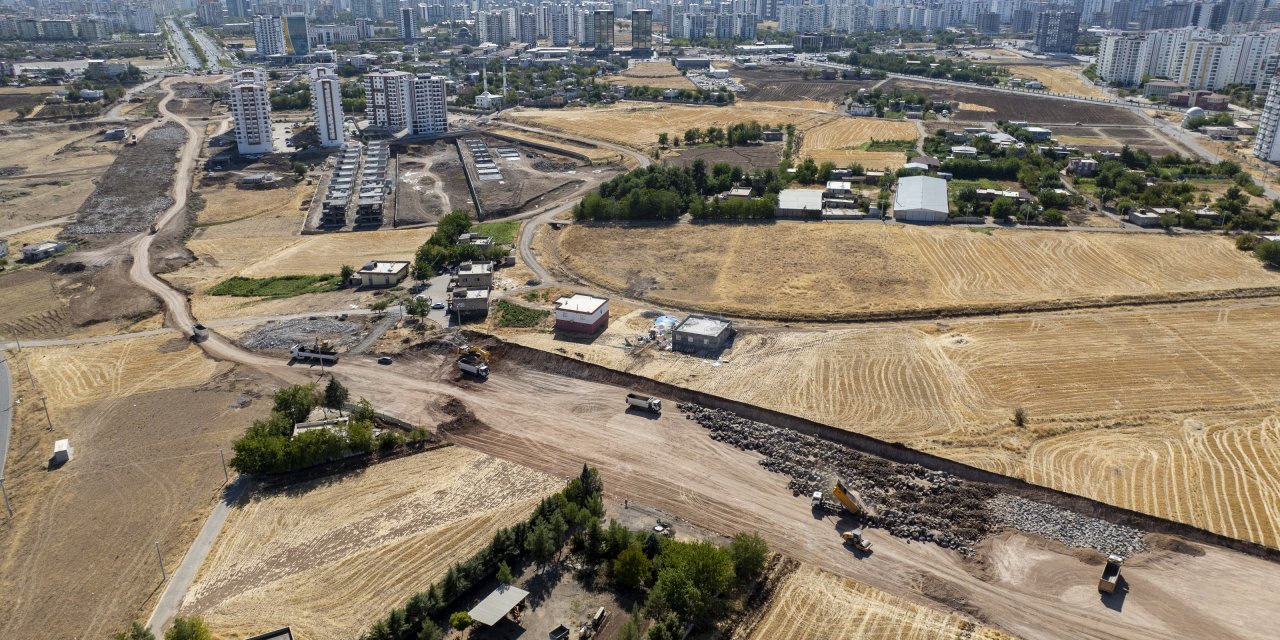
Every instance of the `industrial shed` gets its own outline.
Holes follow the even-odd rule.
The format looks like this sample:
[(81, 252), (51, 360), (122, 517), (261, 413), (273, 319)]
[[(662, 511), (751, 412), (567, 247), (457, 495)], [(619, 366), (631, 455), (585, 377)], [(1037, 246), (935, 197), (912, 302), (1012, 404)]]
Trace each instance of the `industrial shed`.
[(476, 622), (486, 626), (494, 626), (502, 620), (514, 609), (521, 605), (528, 596), (529, 592), (510, 585), (502, 585), (497, 588), (472, 609), (468, 612), (472, 619)]
[(821, 215), (823, 204), (823, 191), (811, 189), (784, 189), (778, 195), (778, 205), (775, 213), (781, 217), (817, 217)]
[(949, 210), (947, 190), (947, 182), (941, 178), (922, 176), (904, 177), (899, 180), (893, 206), (895, 220), (901, 221), (930, 222), (945, 222), (948, 218)]

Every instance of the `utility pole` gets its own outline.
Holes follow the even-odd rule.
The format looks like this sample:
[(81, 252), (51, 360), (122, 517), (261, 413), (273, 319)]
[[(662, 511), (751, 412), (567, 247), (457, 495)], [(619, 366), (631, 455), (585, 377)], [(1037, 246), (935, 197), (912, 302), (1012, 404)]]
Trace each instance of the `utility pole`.
[(167, 581), (167, 574), (164, 567), (163, 560), (161, 553), (160, 546), (158, 541), (155, 542), (155, 547), (160, 568), (162, 575), (162, 582)]
[(0, 495), (3, 495), (3, 498), (8, 515), (9, 518), (11, 519), (13, 515), (13, 510), (10, 503), (9, 499), (7, 495), (7, 491), (4, 487), (3, 481), (4, 480), (0, 479)]
[(224, 472), (224, 485), (229, 483), (229, 474), (226, 463), (224, 450), (220, 448), (219, 452)]
[(42, 402), (42, 406), (45, 413), (49, 432), (53, 432), (53, 428), (51, 420), (50, 415), (47, 408), (47, 404), (43, 395), (41, 395), (40, 398)]

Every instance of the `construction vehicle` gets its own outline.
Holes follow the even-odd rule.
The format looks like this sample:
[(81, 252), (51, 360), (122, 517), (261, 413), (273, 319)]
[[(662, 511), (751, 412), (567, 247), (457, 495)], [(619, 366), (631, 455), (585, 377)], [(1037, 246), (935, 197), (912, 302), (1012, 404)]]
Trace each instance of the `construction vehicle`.
[(209, 336), (209, 330), (204, 324), (193, 324), (191, 339), (194, 342), (200, 342), (206, 340)]
[(869, 514), (869, 510), (857, 492), (846, 488), (844, 484), (838, 478), (832, 490), (832, 496), (849, 511), (852, 515)]
[(458, 347), (458, 355), (464, 357), (473, 357), (478, 359), (487, 365), (490, 360), (490, 355), (488, 351), (482, 348), (473, 346), (469, 344), (463, 344)]
[(858, 528), (853, 530), (844, 532), (841, 534), (845, 545), (849, 546), (860, 552), (868, 552), (872, 546), (870, 541), (864, 537), (862, 528)]
[(136, 134), (132, 134), (125, 146), (135, 146), (138, 142), (138, 138)]
[(661, 414), (661, 400), (653, 397), (635, 393), (627, 393), (626, 402), (629, 407), (633, 407), (656, 414)]
[(821, 491), (814, 491), (811, 497), (811, 507), (816, 510), (822, 506), (823, 502), (823, 496)]
[(300, 344), (296, 344), (291, 348), (290, 352), (292, 359), (300, 361), (315, 361), (322, 365), (327, 364), (336, 364), (339, 358), (337, 351), (331, 347), (328, 342), (317, 341), (310, 347)]
[(1119, 582), (1121, 568), (1124, 558), (1114, 554), (1109, 556), (1101, 578), (1098, 583), (1098, 588), (1099, 592), (1109, 594), (1114, 592)]
[(459, 370), (466, 374), (472, 375), (482, 379), (487, 379), (489, 372), (489, 368), (485, 361), (480, 357), (476, 355), (463, 355), (457, 359), (456, 363)]

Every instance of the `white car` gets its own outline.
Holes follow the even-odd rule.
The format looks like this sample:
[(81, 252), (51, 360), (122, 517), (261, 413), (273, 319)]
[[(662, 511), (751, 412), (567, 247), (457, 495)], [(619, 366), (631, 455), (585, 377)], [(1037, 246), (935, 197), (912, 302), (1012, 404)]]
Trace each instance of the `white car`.
[(431, 305), (432, 310), (433, 309), (437, 309), (437, 310), (446, 308), (445, 307), (445, 303), (441, 301), (437, 301)]

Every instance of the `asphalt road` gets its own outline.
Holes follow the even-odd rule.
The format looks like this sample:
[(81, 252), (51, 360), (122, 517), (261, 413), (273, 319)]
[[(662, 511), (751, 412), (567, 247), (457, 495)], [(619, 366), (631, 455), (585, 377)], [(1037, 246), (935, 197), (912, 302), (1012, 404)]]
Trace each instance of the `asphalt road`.
[(0, 358), (0, 481), (4, 476), (5, 461), (7, 457), (12, 421), (12, 412), (13, 404), (11, 378), (9, 370), (7, 358)]

